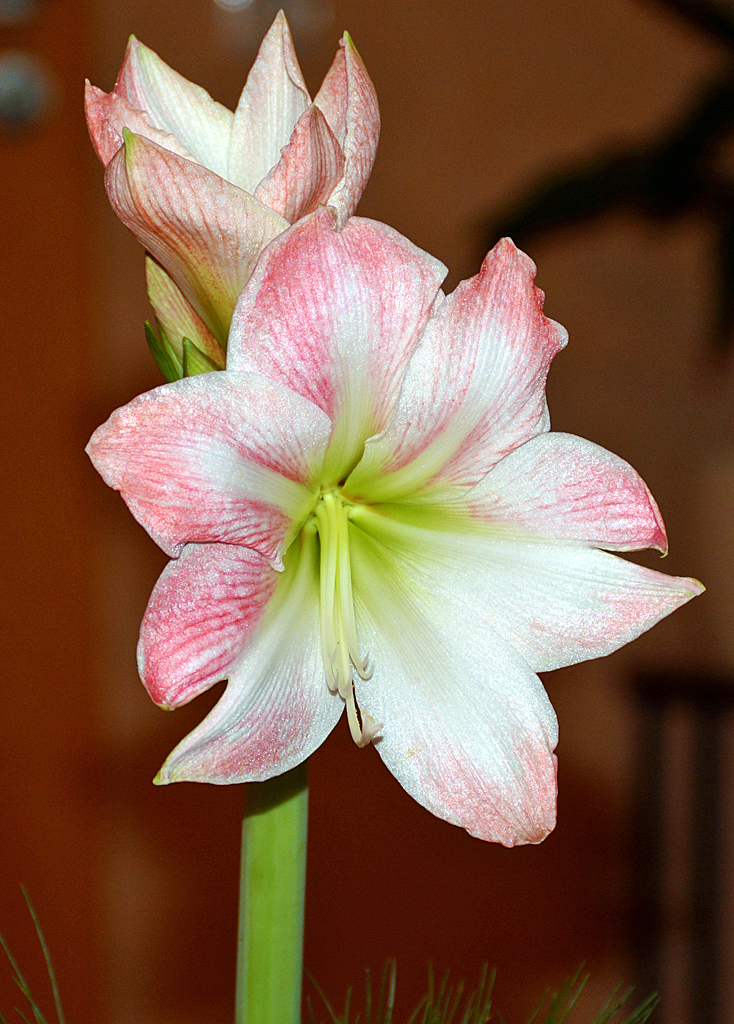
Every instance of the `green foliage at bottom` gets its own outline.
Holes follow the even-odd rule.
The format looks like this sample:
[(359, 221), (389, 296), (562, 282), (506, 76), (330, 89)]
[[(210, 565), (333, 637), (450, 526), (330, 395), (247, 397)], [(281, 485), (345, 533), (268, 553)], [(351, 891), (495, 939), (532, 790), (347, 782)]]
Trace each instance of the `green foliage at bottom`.
[[(492, 994), (495, 977), (484, 965), (477, 988), (465, 995), (464, 983), (450, 984), (448, 971), (435, 986), (433, 971), (429, 968), (428, 991), (408, 1019), (401, 1024), (505, 1024), (502, 1016), (492, 1010)], [(373, 990), (370, 972), (366, 971), (364, 1010), (351, 1015), (352, 989), (347, 990), (344, 1009), (340, 1014), (336, 1012), (314, 978), (310, 979), (327, 1013), (326, 1020), (316, 1014), (311, 998), (306, 998), (311, 1024), (399, 1024), (394, 1015), (396, 980), (396, 962), (392, 959), (386, 963), (376, 995)], [(567, 979), (557, 992), (547, 991), (526, 1024), (571, 1024), (570, 1015), (589, 978), (579, 969), (574, 976)], [(657, 1004), (657, 996), (653, 994), (628, 1015), (618, 1016), (632, 994), (632, 988), (621, 994), (617, 988), (589, 1024), (645, 1024)], [(581, 1024), (576, 1015), (572, 1024)]]
[[(311, 1000), (307, 998), (309, 1024), (491, 1024), (506, 1024), (501, 1015), (493, 1010), (492, 1001), (495, 972), (483, 967), (476, 990), (466, 993), (464, 983), (451, 984), (447, 971), (436, 985), (433, 972), (429, 967), (427, 992), (410, 1016), (399, 1023), (394, 1017), (396, 982), (396, 962), (390, 959), (384, 967), (379, 985), (374, 993), (370, 972), (366, 971), (364, 1009), (352, 1015), (351, 1003), (352, 989), (347, 990), (344, 1009), (341, 1013), (335, 1011), (315, 979), (310, 980), (324, 1007), (327, 1017), (318, 1017)], [(557, 992), (547, 991), (526, 1024), (582, 1024), (577, 1015), (570, 1017), (575, 1005), (588, 980), (580, 968), (574, 976), (567, 979)], [(621, 994), (617, 988), (593, 1019), (586, 1024), (645, 1024), (657, 1004), (657, 995), (652, 995), (630, 1013), (618, 1017), (632, 993), (631, 989)], [(0, 934), (0, 946), (4, 951), (13, 971), (13, 979), (29, 1005), (31, 1017), (17, 1006), (13, 1010), (25, 1024), (48, 1024), (4, 938)], [(26, 892), (22, 889), (43, 953), (52, 990), (58, 1024), (65, 1024), (56, 980), (47, 945), (35, 912)], [(0, 1024), (10, 1023), (0, 1012)]]
[[(43, 954), (52, 991), (57, 1017), (59, 1024), (65, 1024), (55, 974), (47, 945), (36, 914), (25, 888), (21, 886), (22, 893), (32, 919), (33, 923)], [(0, 934), (0, 944), (13, 970), (13, 979), (22, 994), (28, 1002), (35, 1024), (47, 1024), (47, 1020), (38, 1006), (25, 979), (4, 938)], [(15, 1012), (25, 1024), (31, 1024), (30, 1020), (19, 1007), (14, 1007)], [(5, 1017), (0, 1012), (0, 1024), (8, 1024)]]

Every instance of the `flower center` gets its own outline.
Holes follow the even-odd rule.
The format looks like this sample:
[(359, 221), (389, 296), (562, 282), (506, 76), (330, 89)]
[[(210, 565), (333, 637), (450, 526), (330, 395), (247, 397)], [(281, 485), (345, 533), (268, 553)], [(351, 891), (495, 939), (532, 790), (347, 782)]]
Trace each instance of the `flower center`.
[(355, 621), (349, 539), (349, 507), (339, 495), (333, 492), (324, 492), (314, 511), (318, 530), (320, 546), (320, 616), (322, 651), (327, 684), (332, 692), (337, 692), (345, 701), (351, 734), (358, 746), (367, 746), (375, 736), (380, 727), (370, 716), (358, 708), (354, 691), (354, 670), (363, 681), (369, 679), (373, 673), (366, 658), (360, 658)]

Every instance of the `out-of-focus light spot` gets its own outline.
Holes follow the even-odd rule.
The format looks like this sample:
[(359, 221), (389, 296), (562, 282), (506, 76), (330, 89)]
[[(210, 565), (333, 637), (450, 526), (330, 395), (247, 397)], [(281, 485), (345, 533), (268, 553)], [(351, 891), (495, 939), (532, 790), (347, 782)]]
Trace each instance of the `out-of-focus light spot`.
[(234, 12), (241, 11), (249, 7), (253, 2), (253, 0), (214, 0), (217, 6), (224, 10)]
[(53, 108), (57, 90), (52, 73), (45, 63), (32, 53), (20, 50), (6, 50), (0, 54), (0, 133), (19, 133), (36, 127), (46, 120)]
[(33, 18), (37, 13), (39, 7), (37, 0), (0, 0), (0, 26), (5, 27), (10, 27), (23, 24)]
[(333, 0), (213, 0), (212, 7), (222, 48), (244, 62), (253, 62), (261, 41), (271, 25), (279, 9), (283, 9), (290, 25), (299, 54), (304, 57), (308, 48), (314, 46), (322, 35), (331, 30), (334, 19)]

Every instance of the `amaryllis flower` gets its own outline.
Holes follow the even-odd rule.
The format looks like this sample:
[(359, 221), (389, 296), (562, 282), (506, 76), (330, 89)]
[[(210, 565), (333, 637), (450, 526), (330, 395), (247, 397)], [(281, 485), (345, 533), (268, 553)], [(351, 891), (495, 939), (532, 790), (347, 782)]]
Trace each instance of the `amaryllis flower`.
[(429, 810), (483, 838), (511, 845), (542, 840), (555, 823), (557, 719), (536, 673), (612, 652), (702, 590), (700, 584), (651, 571), (609, 552), (667, 547), (663, 522), (646, 485), (627, 463), (585, 439), (550, 431), (544, 386), (550, 361), (566, 340), (564, 329), (544, 316), (531, 260), (505, 238), (489, 253), (480, 272), (445, 299), (439, 289), (446, 268), (389, 227), (356, 217), (335, 231), (332, 214), (324, 209), (299, 222), (269, 245), (244, 289), (233, 318), (226, 371), (177, 381), (134, 399), (94, 433), (88, 449), (94, 464), (172, 560), (154, 588), (141, 629), (138, 666), (153, 701), (174, 709), (225, 677), (228, 687), (211, 713), (169, 756), (156, 781), (241, 782), (264, 779), (296, 766), (323, 742), (345, 709), (355, 742), (371, 742), (407, 791)]
[(326, 204), (334, 209), (341, 225), (354, 211), (372, 170), (379, 133), (379, 114), (374, 87), (347, 33), (313, 103), (303, 78), (285, 17), (280, 11), (265, 38), (234, 113), (213, 100), (206, 91), (177, 74), (152, 51), (132, 37), (114, 89), (109, 95), (87, 83), (86, 109), (91, 138), (106, 169), (105, 180), (110, 202), (122, 221), (146, 247), (158, 265), (148, 268), (149, 295), (174, 367), (181, 371), (184, 355), (181, 337), (187, 337), (217, 365), (223, 365), (231, 316), (236, 300), (262, 249), (291, 223)]

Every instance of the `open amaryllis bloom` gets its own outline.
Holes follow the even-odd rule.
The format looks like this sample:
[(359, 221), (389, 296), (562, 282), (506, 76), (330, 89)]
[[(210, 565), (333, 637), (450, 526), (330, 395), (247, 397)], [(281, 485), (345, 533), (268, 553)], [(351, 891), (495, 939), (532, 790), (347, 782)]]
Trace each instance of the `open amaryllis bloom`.
[(353, 737), (360, 746), (371, 742), (407, 791), (429, 810), (483, 838), (510, 845), (540, 841), (554, 825), (556, 719), (537, 673), (612, 652), (703, 589), (696, 581), (664, 576), (608, 552), (667, 546), (662, 519), (646, 485), (627, 463), (586, 440), (550, 431), (544, 387), (550, 361), (566, 340), (564, 329), (544, 316), (531, 260), (505, 239), (488, 254), (480, 273), (445, 299), (439, 289), (446, 268), (385, 225), (353, 217), (338, 231), (325, 209), (299, 222), (267, 247), (241, 296), (232, 323), (227, 369), (162, 386), (118, 410), (93, 436), (88, 449), (94, 464), (172, 560), (155, 587), (142, 625), (139, 670), (153, 700), (168, 708), (178, 707), (224, 677), (228, 686), (212, 713), (171, 753), (157, 780), (231, 783), (265, 779), (297, 765), (322, 743), (345, 709)]
[(285, 16), (280, 12), (265, 38), (234, 113), (213, 100), (205, 90), (183, 78), (137, 40), (131, 39), (114, 90), (108, 94), (87, 83), (86, 110), (90, 133), (98, 155), (106, 167), (105, 181), (110, 202), (122, 221), (146, 247), (156, 262), (148, 267), (149, 295), (164, 336), (174, 350), (173, 361), (183, 364), (182, 336), (190, 338), (215, 364), (223, 366), (230, 320), (235, 303), (262, 249), (291, 223), (326, 204), (334, 209), (341, 225), (354, 211), (369, 178), (379, 137), (379, 114), (374, 87), (347, 33), (313, 103), (303, 78)]

